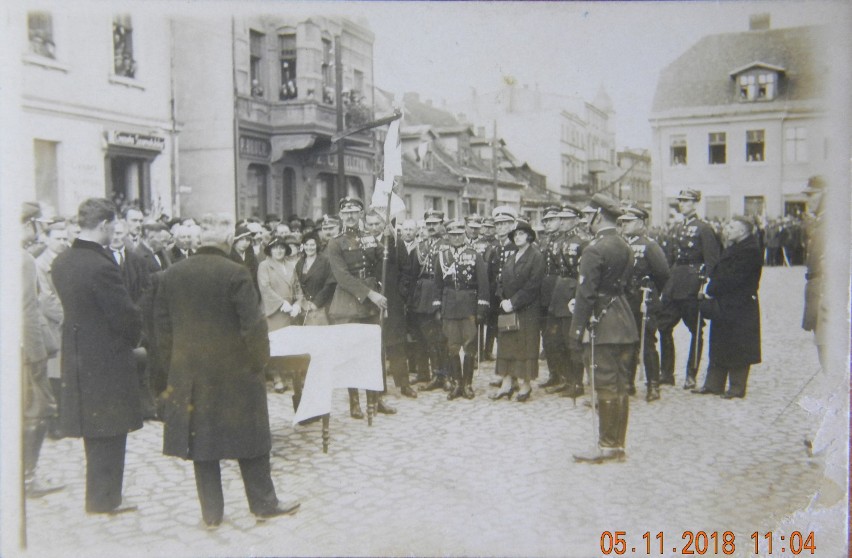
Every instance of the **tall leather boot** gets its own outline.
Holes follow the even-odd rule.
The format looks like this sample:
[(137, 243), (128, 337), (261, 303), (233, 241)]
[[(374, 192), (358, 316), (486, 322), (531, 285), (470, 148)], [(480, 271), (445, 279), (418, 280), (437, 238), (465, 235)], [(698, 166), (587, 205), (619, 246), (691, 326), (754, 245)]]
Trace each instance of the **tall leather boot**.
[(616, 404), (617, 428), (617, 438), (618, 448), (624, 451), (626, 444), (626, 436), (629, 414), (629, 397), (625, 395), (620, 395), (615, 402)]
[(660, 331), (660, 384), (674, 385), (675, 348), (674, 344), (672, 328)]
[(697, 349), (693, 339), (691, 339), (689, 354), (689, 358), (687, 362), (685, 382), (683, 388), (686, 389), (694, 389), (697, 385), (697, 377), (700, 364), (700, 359), (703, 348), (703, 328), (699, 328), (698, 334)]
[(631, 355), (628, 367), (628, 378), (627, 393), (630, 395), (635, 395), (636, 391), (635, 385), (635, 381), (637, 370), (639, 363), (639, 345), (637, 342)]
[(383, 392), (372, 392), (376, 400), (376, 412), (383, 414), (389, 415), (396, 414), (397, 410), (385, 401)]
[(474, 372), (474, 357), (465, 355), (462, 367), (463, 396), (467, 399), (473, 399), (475, 395), (474, 391), (472, 387), (472, 383)]
[(348, 389), (349, 396), (350, 410), (350, 414), (351, 418), (358, 419), (363, 419), (364, 415), (360, 405), (360, 401), (359, 397), (358, 390), (353, 388)]
[(459, 355), (449, 356), (450, 375), (452, 387), (447, 396), (447, 400), (453, 400), (463, 395), (463, 392), (461, 362)]
[(395, 384), (400, 389), (400, 393), (405, 397), (416, 398), (417, 394), (411, 387), (408, 372), (406, 366), (406, 362), (403, 344), (389, 346), (387, 349), (388, 354), (389, 368)]

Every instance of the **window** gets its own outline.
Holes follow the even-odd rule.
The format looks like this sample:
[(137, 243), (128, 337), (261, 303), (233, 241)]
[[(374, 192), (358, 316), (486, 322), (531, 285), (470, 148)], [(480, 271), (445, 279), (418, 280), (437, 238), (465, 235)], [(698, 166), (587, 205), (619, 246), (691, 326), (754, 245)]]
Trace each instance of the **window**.
[(441, 197), (429, 196), (424, 196), (424, 209), (428, 210), (432, 209), (442, 211), (443, 209), (443, 200)]
[(687, 165), (687, 143), (685, 135), (677, 135), (671, 137), (670, 144), (670, 162), (671, 166)]
[(777, 93), (777, 84), (778, 76), (776, 72), (768, 71), (740, 75), (737, 81), (738, 85), (739, 99), (743, 101), (768, 100), (773, 100)]
[(746, 196), (744, 199), (744, 215), (757, 216), (763, 215), (765, 208), (765, 201), (764, 196)]
[(707, 196), (705, 199), (705, 216), (706, 220), (717, 219), (725, 220), (729, 218), (729, 205), (730, 201), (728, 196)]
[(726, 133), (709, 133), (709, 142), (708, 163), (713, 165), (726, 163)]
[(785, 157), (787, 162), (808, 162), (807, 128), (803, 127), (792, 127), (785, 130)]
[(334, 104), (334, 68), (333, 59), (334, 53), (331, 40), (327, 39), (322, 39), (322, 62), (321, 67), (323, 79), (323, 90), (322, 94), (323, 102), (327, 104)]
[(360, 98), (363, 94), (364, 90), (364, 73), (356, 69), (353, 72), (354, 84), (352, 93), (353, 97), (352, 102), (359, 102)]
[(453, 200), (448, 200), (447, 203), (447, 219), (455, 219), (456, 215), (455, 201)]
[(114, 75), (123, 77), (134, 78), (137, 70), (137, 65), (134, 58), (133, 41), (133, 30), (130, 15), (120, 15), (114, 17), (113, 22), (114, 69)]
[(279, 35), (279, 53), (280, 75), (281, 78), (279, 96), (279, 100), (287, 100), (297, 98), (296, 77), (296, 63), (297, 59), (296, 50), (296, 34)]
[(57, 159), (58, 143), (35, 139), (34, 144), (36, 200), (37, 199), (57, 210), (58, 204), (58, 168)]
[(757, 88), (757, 99), (770, 100), (774, 98), (776, 89), (775, 85), (776, 81), (776, 73), (762, 73), (757, 76), (758, 87)]
[(262, 74), (263, 52), (264, 34), (250, 30), (250, 67), (251, 95), (254, 97), (264, 97), (264, 92), (262, 85)]
[(765, 152), (764, 147), (764, 130), (752, 130), (746, 132), (746, 160), (749, 162), (757, 162), (764, 161), (764, 156)]
[(52, 15), (48, 12), (28, 12), (28, 35), (30, 50), (33, 54), (50, 58), (55, 60), (55, 47), (53, 33)]

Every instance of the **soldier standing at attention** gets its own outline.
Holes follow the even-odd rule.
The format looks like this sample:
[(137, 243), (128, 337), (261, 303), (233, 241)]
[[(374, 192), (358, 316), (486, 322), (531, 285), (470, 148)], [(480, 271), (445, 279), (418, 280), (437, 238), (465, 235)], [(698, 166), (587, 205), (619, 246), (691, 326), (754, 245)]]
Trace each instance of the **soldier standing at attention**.
[[(622, 235), (633, 250), (634, 260), (633, 272), (627, 287), (627, 297), (638, 328), (643, 328), (643, 315), (641, 311), (641, 305), (646, 295), (643, 287), (649, 289), (646, 301), (645, 335), (643, 353), (646, 381), (646, 401), (650, 402), (659, 399), (660, 358), (656, 345), (656, 314), (659, 309), (659, 293), (665, 285), (669, 276), (669, 268), (662, 248), (646, 234), (645, 224), (649, 214), (639, 207), (629, 206), (618, 220), (622, 227)], [(639, 360), (639, 346), (638, 343), (630, 365), (630, 380), (628, 391), (630, 395), (635, 394), (635, 375)]]
[[(382, 258), (382, 248), (377, 242), (374, 236), (363, 233), (359, 228), (364, 206), (362, 200), (352, 197), (344, 197), (339, 203), (339, 213), (343, 228), (342, 233), (330, 240), (326, 249), (327, 258), (337, 284), (334, 295), (329, 307), (329, 320), (334, 324), (360, 323), (379, 325), (381, 312), (387, 310), (387, 298), (379, 292), (378, 279), (376, 275), (380, 269)], [(363, 418), (357, 389), (349, 388), (350, 416), (357, 419)], [(372, 393), (368, 392), (368, 396), (375, 396), (377, 400), (377, 412), (385, 414), (395, 414), (397, 410), (384, 402), (381, 392)]]
[[(589, 454), (577, 454), (573, 457), (580, 462), (600, 463), (612, 460), (623, 460), (628, 418), (629, 398), (627, 394), (628, 376), (627, 365), (638, 337), (636, 325), (624, 291), (633, 269), (633, 253), (627, 243), (616, 232), (616, 219), (622, 212), (617, 202), (602, 194), (595, 194), (590, 201), (590, 206), (594, 211), (589, 220), (589, 229), (595, 236), (583, 251), (570, 336), (571, 342), (578, 350), (581, 344), (587, 366), (593, 367), (594, 388), (599, 412), (599, 447)], [(590, 360), (594, 342), (594, 363)]]
[(541, 242), (541, 250), (544, 260), (544, 275), (541, 286), (540, 303), (542, 307), (542, 315), (546, 317), (542, 331), (542, 343), (545, 353), (549, 374), (548, 381), (539, 384), (539, 387), (548, 388), (565, 384), (565, 375), (563, 368), (567, 359), (567, 352), (560, 335), (559, 320), (548, 311), (556, 282), (561, 275), (563, 266), (562, 249), (563, 235), (559, 229), (562, 215), (561, 210), (557, 205), (546, 208), (542, 220), (546, 234), (546, 239)]
[[(490, 356), (497, 333), (497, 318), (500, 312), (500, 298), (496, 293), (498, 281), (506, 262), (517, 250), (517, 246), (510, 240), (509, 235), (516, 225), (517, 211), (510, 206), (498, 206), (493, 209), (492, 216), (495, 228), (495, 247), (491, 254), (491, 258), (488, 263), (489, 275), (489, 283), (491, 290), (491, 299), (490, 312), (487, 319), (488, 327), (486, 342), (485, 353)], [(500, 387), (503, 379), (499, 378), (489, 384), (493, 387)]]
[[(465, 226), (461, 220), (449, 224), (447, 230), (450, 247), (443, 249), (436, 254), (435, 269), (436, 297), (433, 303), (441, 316), (443, 332), (448, 341), (449, 365), (453, 386), (448, 396), (449, 401), (462, 396), (471, 400), (474, 396), (472, 384), (477, 342), (477, 322), (484, 321), (489, 305), (489, 295), (487, 269), (480, 255), (471, 246), (466, 245)], [(464, 349), (464, 360), (460, 360), (459, 349)]]
[[(699, 277), (702, 266), (708, 274), (720, 259), (720, 245), (712, 226), (698, 218), (696, 212), (696, 204), (701, 198), (700, 191), (689, 189), (680, 191), (678, 198), (679, 211), (683, 216), (683, 220), (676, 225), (672, 233), (674, 262), (669, 279), (662, 292), (663, 306), (658, 320), (662, 338), (666, 342), (673, 337), (666, 331), (673, 329), (682, 319), (691, 333), (690, 347), (686, 370), (684, 389), (692, 389), (696, 387), (696, 380), (703, 344), (704, 318), (699, 319), (698, 293), (702, 282)], [(673, 367), (674, 359), (674, 347), (663, 347), (663, 351), (668, 353)]]

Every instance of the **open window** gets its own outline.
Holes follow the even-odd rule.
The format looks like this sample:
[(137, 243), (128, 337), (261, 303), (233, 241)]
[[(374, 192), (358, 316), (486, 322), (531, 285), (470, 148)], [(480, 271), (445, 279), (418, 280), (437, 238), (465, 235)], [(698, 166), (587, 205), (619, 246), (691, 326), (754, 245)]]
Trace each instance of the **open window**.
[(765, 158), (764, 130), (750, 130), (746, 132), (746, 160), (749, 162), (762, 162)]
[(262, 75), (264, 34), (258, 32), (250, 29), (250, 67), (251, 95), (254, 97), (263, 97), (264, 93)]
[(708, 139), (708, 163), (712, 165), (720, 165), (726, 163), (726, 134), (723, 132), (717, 132), (715, 133), (710, 133)]
[(113, 20), (114, 73), (117, 76), (131, 78), (136, 78), (137, 64), (134, 57), (133, 38), (133, 29), (130, 15), (116, 15)]
[(280, 84), (279, 97), (280, 100), (288, 100), (297, 98), (296, 74), (297, 64), (296, 37), (295, 33), (279, 34), (279, 54), (280, 76), (281, 80)]
[(687, 143), (685, 135), (677, 135), (671, 137), (670, 150), (670, 162), (671, 166), (681, 166), (687, 164)]
[(30, 52), (39, 56), (55, 59), (55, 45), (54, 40), (52, 14), (48, 12), (40, 12), (28, 12), (28, 36)]

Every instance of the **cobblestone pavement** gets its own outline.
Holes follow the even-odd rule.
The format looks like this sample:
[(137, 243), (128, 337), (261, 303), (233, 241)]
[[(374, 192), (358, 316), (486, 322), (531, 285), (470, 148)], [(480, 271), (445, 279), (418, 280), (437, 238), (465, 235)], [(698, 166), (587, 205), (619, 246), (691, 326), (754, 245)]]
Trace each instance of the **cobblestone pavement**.
[[(485, 363), (475, 379), (476, 399), (447, 401), (443, 392), (421, 393), (417, 400), (400, 398), (394, 388), (389, 400), (399, 408), (398, 416), (377, 416), (373, 426), (348, 418), (346, 390), (336, 391), (329, 454), (321, 453), (320, 423), (293, 428), (290, 395), (269, 394), (273, 439), (272, 473), (281, 499), (296, 497), (303, 503), (298, 515), (257, 523), (248, 511), (237, 462), (222, 462), (227, 516), (219, 531), (202, 529), (191, 463), (162, 456), (162, 425), (153, 421), (129, 436), (124, 495), (140, 506), (138, 513), (111, 517), (89, 517), (83, 512), (84, 466), (82, 443), (75, 439), (45, 442), (39, 472), (69, 485), (65, 491), (27, 502), (30, 553), (37, 556), (338, 556), (342, 555), (453, 556), (598, 556), (602, 531), (626, 531), (627, 555), (646, 555), (643, 532), (650, 531), (653, 556), (670, 555), (684, 547), (683, 530), (719, 532), (730, 530), (736, 534), (735, 557), (752, 555), (751, 532), (772, 530), (792, 514), (807, 507), (823, 480), (823, 462), (806, 454), (802, 440), (816, 429), (816, 419), (794, 402), (819, 366), (810, 335), (800, 329), (804, 268), (766, 268), (761, 289), (764, 363), (752, 369), (747, 399), (726, 401), (717, 397), (692, 395), (677, 386), (664, 388), (662, 400), (648, 405), (640, 394), (631, 400), (626, 463), (601, 465), (575, 464), (570, 455), (593, 443), (590, 409), (536, 389), (527, 403), (488, 400), (494, 363)], [(676, 331), (679, 382), (688, 339), (683, 326)], [(817, 556), (844, 556), (846, 547), (824, 548), (817, 533)], [(660, 553), (656, 533), (663, 532), (665, 551)], [(548, 377), (543, 361), (540, 377)]]

